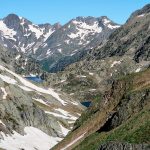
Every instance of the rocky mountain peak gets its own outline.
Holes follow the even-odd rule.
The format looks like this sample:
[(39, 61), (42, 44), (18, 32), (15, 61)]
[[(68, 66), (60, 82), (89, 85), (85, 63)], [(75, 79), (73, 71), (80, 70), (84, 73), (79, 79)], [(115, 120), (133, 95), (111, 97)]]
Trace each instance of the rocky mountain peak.
[(131, 14), (130, 18), (127, 20), (127, 22), (133, 19), (138, 16), (141, 17), (145, 15), (146, 14), (150, 13), (150, 4), (145, 5), (142, 9), (137, 10)]
[(11, 20), (9, 21), (14, 20), (20, 20), (19, 16), (15, 14), (11, 13), (13, 14), (10, 14), (3, 19), (6, 20)]
[(13, 28), (17, 26), (15, 25), (19, 25), (20, 21), (19, 15), (18, 17), (16, 14), (9, 14), (8, 16), (3, 19), (4, 22), (8, 27)]
[(82, 21), (94, 21), (95, 19), (95, 17), (89, 16), (85, 17), (81, 16), (77, 17), (73, 20)]
[(150, 4), (145, 5), (142, 9), (136, 11), (135, 14), (140, 15), (144, 13), (150, 13)]
[(55, 23), (53, 26), (56, 30), (62, 27), (62, 25), (58, 22), (59, 23)]
[(44, 23), (46, 24), (39, 24), (39, 27), (43, 28), (44, 27), (51, 27), (53, 26), (49, 23)]

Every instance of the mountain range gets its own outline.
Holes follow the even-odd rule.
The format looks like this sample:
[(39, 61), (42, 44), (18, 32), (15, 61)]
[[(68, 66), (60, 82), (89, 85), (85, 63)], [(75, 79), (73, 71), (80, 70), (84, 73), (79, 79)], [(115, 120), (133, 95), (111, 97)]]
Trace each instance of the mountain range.
[[(150, 146), (150, 48), (150, 3), (141, 9), (133, 12), (124, 25), (118, 25), (105, 16), (97, 18), (93, 17), (78, 17), (70, 21), (64, 25), (57, 23), (53, 25), (48, 24), (36, 25), (24, 18), (13, 14), (8, 15), (7, 17), (0, 20), (0, 150), (6, 150), (68, 150), (149, 150)], [(40, 77), (40, 81), (32, 80)]]
[[(43, 68), (47, 71), (52, 72), (56, 72), (64, 69), (68, 65), (78, 60), (76, 57), (82, 59), (78, 56), (88, 52), (86, 51), (93, 48), (97, 45), (104, 42), (113, 31), (120, 26), (115, 23), (109, 19), (105, 16), (97, 18), (91, 17), (78, 17), (75, 19), (73, 19), (63, 26), (58, 23), (53, 25), (47, 24), (35, 25), (30, 21), (22, 17), (20, 17), (14, 14), (11, 14), (6, 17), (0, 21), (0, 43), (5, 46), (5, 47), (14, 51), (22, 53), (28, 56), (30, 55), (37, 61), (39, 61)], [(65, 63), (62, 65), (62, 61)]]

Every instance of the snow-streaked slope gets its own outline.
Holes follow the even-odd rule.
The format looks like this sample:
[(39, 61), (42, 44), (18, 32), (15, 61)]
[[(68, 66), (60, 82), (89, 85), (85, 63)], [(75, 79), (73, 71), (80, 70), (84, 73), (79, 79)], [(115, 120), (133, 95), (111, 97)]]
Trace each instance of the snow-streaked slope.
[[(39, 87), (28, 81), (19, 75), (4, 67), (0, 65), (0, 69), (9, 73), (18, 79), (24, 86), (24, 87), (28, 87), (28, 89), (32, 89), (30, 90), (36, 91), (40, 93), (48, 94), (52, 96), (59, 101), (62, 105), (66, 105), (66, 102), (60, 98), (58, 94), (55, 92), (54, 91), (54, 90), (50, 88), (46, 89)], [(9, 77), (5, 75), (5, 76), (0, 74), (0, 78), (4, 81), (11, 84), (15, 84), (20, 86), (20, 84), (15, 80), (10, 77)]]
[(22, 149), (29, 150), (48, 150), (54, 146), (60, 141), (63, 139), (56, 137), (54, 137), (50, 136), (45, 133), (37, 128), (29, 126), (27, 127), (25, 127), (24, 130), (25, 134), (23, 135), (20, 134), (15, 131), (14, 131), (12, 135), (5, 135), (5, 134), (1, 132), (2, 136), (3, 136), (3, 140), (0, 141), (0, 148), (2, 148), (8, 150), (18, 150)]
[(45, 111), (45, 113), (49, 114), (55, 117), (62, 118), (66, 120), (70, 120), (75, 122), (77, 119), (78, 118), (72, 115), (67, 115), (67, 116), (61, 113), (48, 111)]
[(72, 39), (76, 38), (80, 38), (81, 40), (85, 40), (85, 37), (89, 35), (89, 34), (93, 34), (100, 33), (102, 30), (101, 26), (100, 28), (99, 25), (98, 21), (96, 21), (92, 24), (94, 25), (89, 25), (84, 22), (74, 20), (74, 21), (71, 22), (76, 26), (77, 31), (76, 33), (72, 33), (69, 35), (67, 36), (70, 37)]
[(111, 24), (111, 21), (109, 19), (105, 18), (103, 20), (104, 25), (109, 28), (111, 29), (115, 29), (120, 27), (120, 25), (115, 25)]
[(45, 105), (49, 105), (43, 100), (38, 98), (33, 98), (33, 100), (34, 100)]
[(34, 33), (35, 33), (37, 39), (40, 38), (40, 37), (43, 33), (40, 29), (33, 25), (29, 25), (29, 30)]
[(61, 129), (61, 133), (63, 133), (63, 136), (66, 136), (70, 130), (69, 130), (63, 126), (61, 125), (63, 124), (59, 123)]
[(3, 35), (6, 39), (10, 39), (15, 41), (17, 40), (13, 37), (16, 35), (16, 31), (15, 31), (12, 29), (8, 28), (4, 22), (2, 21), (4, 20), (0, 20), (0, 30), (2, 34), (2, 37)]
[(57, 30), (55, 26), (49, 24), (37, 25), (34, 24), (28, 20), (22, 17), (18, 17), (18, 16), (14, 14), (11, 14), (4, 18), (5, 19), (0, 20), (0, 40), (3, 45), (9, 49), (17, 50), (17, 51), (25, 53), (35, 53), (37, 49), (38, 49), (40, 45), (44, 44), (46, 40), (50, 37), (53, 32)]
[[(31, 127), (25, 127), (24, 132), (25, 130), (25, 135), (21, 135), (22, 132), (17, 130), (14, 128), (12, 128), (13, 133), (8, 135), (5, 131), (6, 130), (1, 130), (4, 132), (0, 132), (0, 148), (3, 148), (7, 150), (18, 150), (22, 148), (22, 149), (29, 150), (34, 150), (35, 147), (38, 150), (48, 150), (51, 148), (66, 136), (73, 126), (73, 123), (77, 120), (82, 109), (79, 103), (74, 101), (62, 93), (60, 94), (56, 93), (53, 89), (49, 87), (45, 88), (41, 86), (38, 86), (19, 75), (10, 70), (7, 65), (2, 65), (1, 63), (0, 68), (0, 79), (1, 83), (0, 90), (1, 95), (4, 102), (7, 102), (7, 98), (11, 98), (11, 94), (13, 94), (14, 95), (18, 93), (12, 93), (12, 92), (9, 88), (9, 86), (15, 89), (19, 89), (20, 93), (24, 94), (29, 96), (30, 101), (28, 102), (35, 104), (38, 108), (42, 110), (44, 115), (49, 118), (50, 118), (50, 124), (55, 132), (57, 134), (52, 134), (47, 132), (47, 134), (46, 134), (40, 130), (44, 129), (37, 126), (34, 126), (37, 128)], [(6, 123), (6, 128), (3, 123), (3, 117), (1, 122), (0, 120), (0, 125), (7, 129), (7, 125)], [(43, 145), (41, 147), (41, 141)], [(26, 118), (29, 119), (31, 118)], [(55, 136), (57, 137), (52, 137)], [(10, 148), (13, 147), (12, 149)]]
[(17, 82), (17, 81), (5, 75), (0, 74), (0, 78), (4, 81), (9, 84), (16, 84)]
[(3, 99), (6, 99), (7, 95), (6, 89), (3, 87), (1, 87), (1, 89), (3, 93)]

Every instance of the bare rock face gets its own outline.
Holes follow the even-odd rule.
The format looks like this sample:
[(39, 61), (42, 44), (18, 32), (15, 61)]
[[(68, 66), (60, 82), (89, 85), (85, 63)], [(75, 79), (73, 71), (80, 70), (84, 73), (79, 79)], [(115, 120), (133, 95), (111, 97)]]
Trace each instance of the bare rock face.
[(113, 142), (109, 142), (109, 143), (104, 144), (100, 146), (98, 150), (149, 150), (149, 146), (146, 144), (136, 144), (122, 143)]
[(150, 14), (149, 11), (145, 11), (148, 10), (149, 10), (149, 5), (146, 6), (147, 9), (145, 10), (145, 7), (135, 13), (137, 15), (131, 15), (130, 19), (127, 21), (125, 25), (124, 25), (113, 33), (111, 35), (109, 38), (107, 43), (101, 48), (96, 49), (91, 51), (90, 55), (92, 55), (92, 56), (91, 60), (94, 56), (97, 59), (103, 59), (107, 57), (118, 56), (123, 56), (125, 55), (132, 58), (137, 62), (144, 61), (150, 61), (150, 51), (149, 47), (150, 39), (149, 35), (150, 32), (149, 27), (150, 23), (149, 22), (150, 18)]

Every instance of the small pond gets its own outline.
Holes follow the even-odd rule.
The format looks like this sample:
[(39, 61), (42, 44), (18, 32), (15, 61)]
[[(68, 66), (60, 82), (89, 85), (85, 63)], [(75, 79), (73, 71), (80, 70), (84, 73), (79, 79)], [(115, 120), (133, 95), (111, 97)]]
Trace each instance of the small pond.
[(32, 77), (34, 76), (27, 76), (29, 77), (24, 77), (27, 79), (31, 81), (37, 82), (40, 83), (44, 81), (39, 77), (37, 76)]
[(91, 101), (84, 101), (86, 102), (82, 102), (80, 103), (86, 107), (90, 107), (91, 103)]

